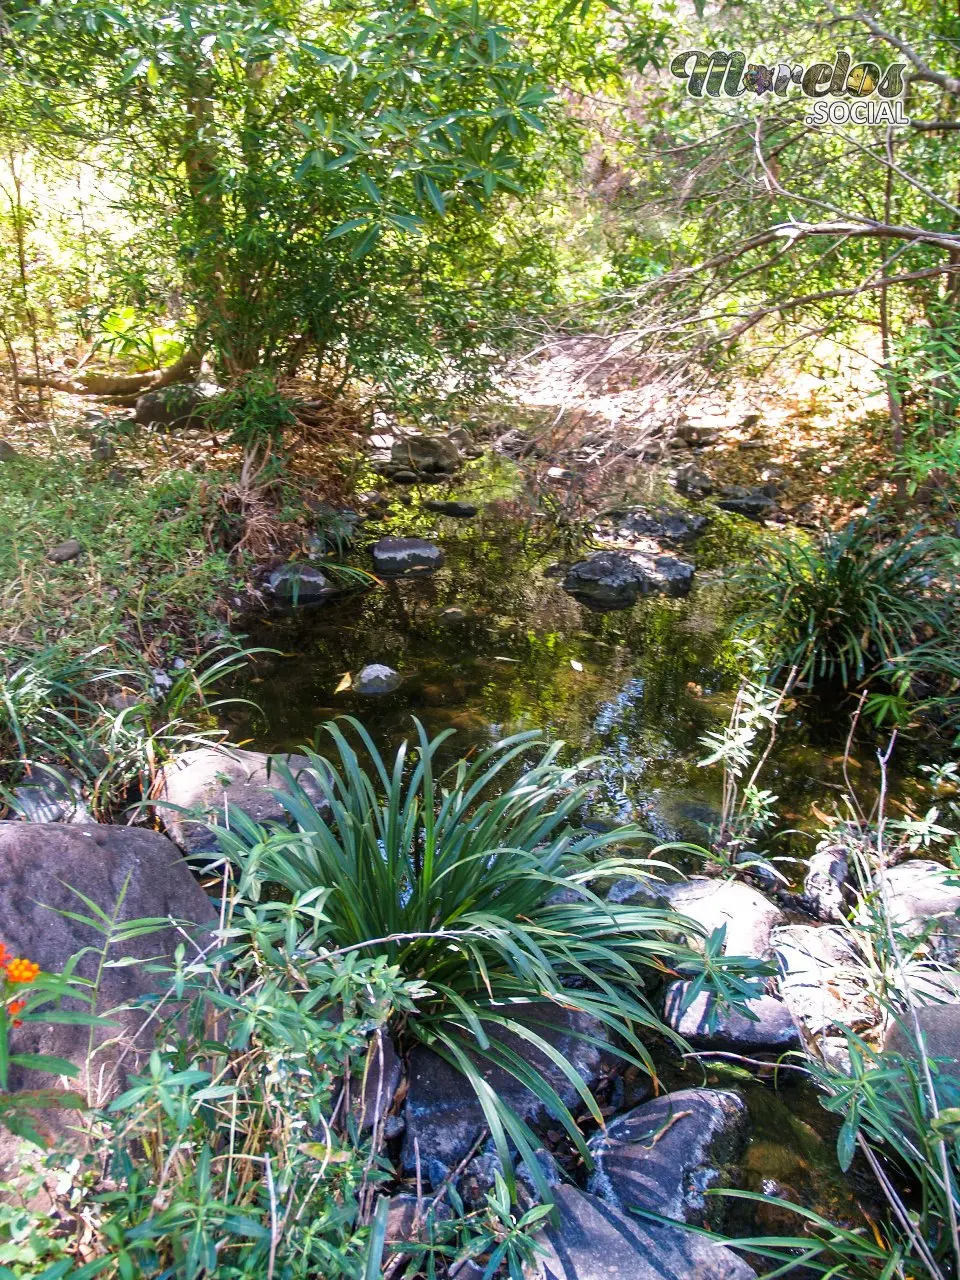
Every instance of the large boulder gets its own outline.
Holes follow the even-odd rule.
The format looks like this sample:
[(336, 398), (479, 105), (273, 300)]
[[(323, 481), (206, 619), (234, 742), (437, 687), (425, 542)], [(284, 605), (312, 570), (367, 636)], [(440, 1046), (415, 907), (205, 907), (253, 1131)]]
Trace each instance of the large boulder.
[(877, 1013), (869, 997), (864, 967), (847, 935), (841, 928), (792, 925), (776, 929), (773, 935), (774, 952), (780, 975), (779, 986), (782, 997), (797, 1022), (809, 1035), (822, 1035), (840, 1027), (862, 1028), (875, 1022)]
[(140, 424), (168, 430), (202, 429), (208, 424), (203, 410), (211, 399), (198, 388), (190, 384), (174, 384), (168, 387), (146, 392), (137, 399), (133, 420)]
[(780, 910), (755, 889), (739, 881), (694, 876), (671, 883), (626, 879), (615, 883), (608, 895), (609, 901), (620, 904), (668, 905), (681, 915), (697, 923), (708, 935), (722, 926), (725, 931), (724, 954), (766, 959), (771, 955), (772, 930), (785, 921)]
[(596, 1164), (588, 1185), (591, 1192), (622, 1212), (638, 1209), (655, 1212), (680, 1223), (718, 1228), (724, 1201), (704, 1196), (706, 1189), (731, 1185), (730, 1171), (743, 1152), (750, 1127), (746, 1104), (736, 1092), (693, 1088), (667, 1094), (646, 1103), (613, 1121), (589, 1145)]
[[(925, 1005), (916, 1011), (923, 1047), (938, 1086), (938, 1099), (940, 1107), (957, 1107), (960, 1103), (960, 1003)], [(920, 1061), (920, 1050), (913, 1022), (909, 1015), (904, 1015), (900, 1020), (891, 1024), (884, 1039), (883, 1048), (885, 1054), (896, 1054), (913, 1064), (919, 1075)]]
[(801, 1046), (799, 1032), (787, 1005), (774, 995), (763, 994), (748, 1001), (746, 1007), (752, 1016), (730, 1009), (718, 1010), (715, 997), (707, 992), (700, 992), (686, 1008), (684, 1002), (690, 983), (677, 980), (667, 988), (663, 1015), (668, 1025), (694, 1047), (743, 1053), (781, 1053)]
[(371, 547), (375, 573), (384, 577), (396, 577), (433, 571), (441, 567), (445, 559), (443, 551), (431, 542), (418, 538), (383, 537)]
[(929, 939), (931, 950), (936, 959), (955, 965), (960, 959), (960, 875), (931, 860), (917, 859), (889, 869), (886, 873), (886, 891), (892, 923), (906, 936)]
[(394, 463), (407, 467), (412, 471), (437, 474), (451, 474), (459, 468), (461, 461), (460, 449), (452, 440), (444, 436), (434, 435), (412, 435), (393, 443), (391, 451), (391, 459)]
[(539, 1242), (543, 1250), (525, 1270), (525, 1280), (756, 1280), (756, 1273), (729, 1249), (684, 1229), (628, 1216), (594, 1196), (563, 1185), (554, 1191), (559, 1223), (547, 1227)]
[(600, 552), (571, 566), (563, 582), (564, 589), (590, 607), (603, 610), (629, 608), (641, 597), (657, 594), (679, 597), (689, 594), (694, 574), (693, 566), (672, 555), (650, 555), (643, 553)]
[[(133, 958), (137, 963), (105, 967), (99, 977), (96, 1012), (111, 1019), (93, 1029), (94, 1054), (88, 1057), (90, 1028), (83, 1025), (30, 1023), (13, 1032), (13, 1052), (41, 1053), (68, 1059), (82, 1070), (76, 1083), (98, 1106), (124, 1086), (126, 1075), (141, 1070), (143, 1057), (151, 1049), (154, 1024), (137, 1002), (166, 988), (164, 977), (149, 970), (147, 961), (172, 961), (176, 947), (193, 937), (200, 946), (208, 942), (218, 914), (173, 843), (156, 832), (123, 826), (4, 822), (0, 824), (0, 903), (4, 903), (0, 939), (13, 954), (35, 961), (44, 971), (58, 973), (77, 955), (76, 976), (89, 981), (97, 980), (104, 940), (103, 932), (83, 920), (93, 912), (78, 894), (121, 922), (148, 917), (169, 919), (171, 924), (113, 945), (107, 957), (112, 961)], [(10, 1082), (14, 1089), (35, 1088), (44, 1078), (37, 1073), (13, 1067)], [(72, 1007), (87, 1010), (88, 1005), (69, 1002)], [(6, 1144), (0, 1144), (0, 1155), (6, 1155)]]
[(311, 761), (300, 754), (282, 754), (277, 756), (231, 747), (208, 746), (186, 752), (162, 768), (151, 796), (168, 832), (188, 854), (216, 854), (217, 840), (207, 823), (223, 823), (226, 804), (236, 807), (257, 823), (289, 820), (287, 813), (274, 793), (285, 790), (284, 781), (276, 770), (275, 762), (282, 759), (317, 805), (324, 804), (323, 793), (308, 770)]
[[(436, 1187), (460, 1164), (486, 1126), (483, 1111), (467, 1078), (433, 1051), (418, 1045), (410, 1056), (405, 1118), (406, 1126), (402, 1160), (405, 1172), (415, 1172), (417, 1148), (423, 1175)], [(599, 1020), (546, 1004), (537, 1004), (524, 1018), (521, 1006), (510, 1011), (516, 1021), (526, 1021), (562, 1054), (589, 1088), (595, 1088), (614, 1056), (601, 1047), (609, 1041), (609, 1032)], [(474, 1058), (480, 1074), (520, 1117), (535, 1126), (548, 1119), (548, 1112), (539, 1098), (505, 1070), (478, 1054)], [(554, 1062), (535, 1050), (524, 1038), (505, 1030), (495, 1038), (533, 1067), (550, 1083), (567, 1106), (577, 1110), (581, 1104), (577, 1090)]]
[(24, 821), (45, 823), (58, 822), (77, 824), (94, 822), (83, 795), (83, 788), (80, 779), (71, 774), (53, 770), (42, 772), (35, 770), (31, 779), (21, 783), (13, 789), (10, 807), (15, 815)]

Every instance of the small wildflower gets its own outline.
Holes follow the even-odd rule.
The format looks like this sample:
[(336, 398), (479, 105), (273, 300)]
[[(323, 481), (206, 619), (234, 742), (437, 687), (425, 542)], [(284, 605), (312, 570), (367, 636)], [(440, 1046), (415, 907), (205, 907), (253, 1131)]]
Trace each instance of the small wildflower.
[(13, 958), (9, 950), (5, 944), (0, 943), (0, 968), (5, 969)]
[(15, 958), (8, 961), (6, 965), (6, 973), (8, 981), (12, 983), (30, 983), (38, 976), (40, 969), (39, 964), (24, 958)]
[(26, 1002), (22, 1000), (18, 1000), (11, 1003), (8, 1009), (8, 1013), (13, 1018), (12, 1025), (15, 1030), (23, 1025), (21, 1020), (17, 1016), (25, 1007)]

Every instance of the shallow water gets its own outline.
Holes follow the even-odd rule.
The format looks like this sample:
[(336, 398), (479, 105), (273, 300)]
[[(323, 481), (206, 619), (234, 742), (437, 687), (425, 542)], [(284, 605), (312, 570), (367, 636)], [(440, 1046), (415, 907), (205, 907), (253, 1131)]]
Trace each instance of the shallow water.
[[(431, 537), (445, 550), (446, 564), (434, 574), (393, 580), (324, 605), (302, 607), (252, 619), (243, 627), (249, 643), (279, 649), (280, 655), (264, 656), (233, 691), (256, 702), (258, 710), (234, 706), (224, 713), (232, 739), (265, 750), (293, 750), (312, 741), (320, 724), (340, 714), (361, 718), (381, 750), (390, 752), (414, 731), (410, 717), (418, 717), (432, 736), (449, 728), (457, 732), (444, 751), (448, 760), (514, 732), (532, 728), (567, 742), (570, 757), (602, 756), (591, 769), (599, 787), (585, 819), (615, 825), (635, 820), (659, 840), (708, 841), (710, 827), (718, 821), (722, 778), (718, 767), (702, 768), (702, 735), (727, 723), (738, 678), (728, 637), (731, 621), (724, 599), (721, 538), (708, 532), (694, 551), (696, 560), (716, 567), (699, 571), (689, 600), (648, 599), (625, 611), (598, 614), (570, 597), (550, 570), (565, 558), (555, 531), (528, 518), (509, 471), (492, 479), (488, 471), (454, 488), (431, 486), (422, 496), (488, 500), (475, 520), (464, 521), (428, 512), (416, 494), (410, 507), (395, 505), (384, 519), (367, 523), (354, 563), (370, 563), (362, 544), (385, 534)], [(764, 840), (764, 853), (799, 858), (811, 850), (824, 813), (843, 812), (843, 745), (849, 712), (840, 706), (811, 708), (800, 701), (788, 712), (760, 783), (780, 797), (781, 829)], [(382, 663), (399, 670), (404, 682), (393, 694), (364, 697), (337, 687), (368, 663)], [(847, 771), (867, 807), (876, 795), (875, 756), (870, 749), (857, 751)], [(465, 611), (467, 620), (450, 624), (440, 616), (451, 606)], [(912, 790), (908, 779), (894, 778), (894, 793)]]
[[(720, 530), (708, 533), (695, 549), (698, 577), (688, 600), (650, 599), (624, 612), (596, 613), (564, 593), (554, 567), (577, 556), (555, 527), (539, 523), (510, 466), (483, 464), (456, 485), (433, 486), (364, 526), (352, 562), (367, 567), (366, 545), (385, 534), (430, 537), (443, 548), (447, 562), (437, 573), (385, 582), (328, 604), (276, 612), (247, 621), (247, 642), (281, 650), (263, 657), (232, 691), (259, 704), (226, 708), (224, 723), (233, 741), (265, 750), (294, 750), (313, 740), (321, 723), (341, 714), (360, 717), (381, 750), (389, 752), (413, 732), (411, 716), (419, 717), (431, 736), (450, 728), (457, 732), (443, 750), (448, 761), (519, 730), (536, 729), (568, 743), (570, 757), (600, 756), (590, 769), (599, 786), (583, 820), (603, 825), (637, 821), (658, 841), (683, 840), (706, 844), (719, 815), (721, 771), (702, 767), (702, 735), (727, 723), (739, 677), (728, 637), (732, 623), (723, 588), (724, 561), (729, 558)], [(691, 1062), (669, 1087), (705, 1084), (745, 1087), (755, 1134), (743, 1162), (742, 1184), (761, 1193), (792, 1197), (847, 1222), (859, 1220), (854, 1186), (839, 1173), (834, 1156), (835, 1126), (809, 1087), (786, 1075), (777, 1088), (704, 1072)], [(759, 846), (766, 855), (799, 859), (812, 850), (825, 814), (841, 812), (848, 708), (798, 701), (790, 706), (760, 783), (778, 795), (781, 826)], [(402, 685), (392, 694), (366, 698), (339, 687), (368, 663), (384, 663), (402, 674)], [(793, 1231), (798, 1225), (781, 1212), (739, 1203), (733, 1207), (730, 1226), (734, 1234)], [(859, 747), (846, 767), (865, 809), (876, 796), (875, 751)], [(421, 505), (427, 497), (455, 497), (481, 504), (481, 514), (469, 522), (436, 515)], [(894, 797), (914, 790), (909, 771), (891, 781)], [(802, 875), (802, 861), (780, 863), (793, 881)], [(468, 616), (452, 625), (440, 615), (453, 606)], [(696, 870), (696, 855), (671, 853), (670, 858)]]

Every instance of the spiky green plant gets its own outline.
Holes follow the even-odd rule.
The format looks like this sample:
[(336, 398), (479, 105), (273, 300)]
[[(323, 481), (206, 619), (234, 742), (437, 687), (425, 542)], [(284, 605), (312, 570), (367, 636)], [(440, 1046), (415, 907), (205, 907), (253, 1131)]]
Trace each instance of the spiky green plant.
[(921, 640), (934, 636), (955, 648), (946, 593), (934, 584), (945, 568), (938, 541), (917, 529), (891, 537), (888, 525), (873, 510), (850, 522), (837, 532), (827, 531), (813, 543), (790, 539), (775, 543), (737, 576), (746, 601), (742, 629), (765, 639), (779, 670), (796, 668), (801, 679), (814, 683), (838, 682), (847, 688), (891, 664)]
[[(298, 895), (322, 887), (327, 943), (332, 950), (384, 955), (406, 976), (424, 980), (432, 993), (392, 1028), (404, 1048), (419, 1041), (462, 1072), (475, 1090), (504, 1168), (510, 1170), (511, 1145), (525, 1160), (545, 1199), (550, 1194), (533, 1153), (538, 1141), (530, 1128), (482, 1076), (484, 1058), (533, 1091), (589, 1164), (589, 1153), (569, 1107), (556, 1089), (500, 1037), (516, 1037), (556, 1067), (597, 1122), (603, 1123), (599, 1105), (574, 1068), (549, 1040), (550, 1014), (562, 1009), (595, 1020), (569, 1032), (585, 1041), (611, 1039), (622, 1057), (653, 1075), (654, 1066), (641, 1034), (650, 1031), (682, 1044), (659, 1018), (645, 992), (651, 976), (684, 973), (699, 991), (705, 978), (724, 1000), (749, 996), (765, 967), (756, 962), (725, 959), (694, 924), (656, 906), (614, 906), (596, 896), (589, 884), (605, 876), (650, 877), (662, 864), (603, 854), (612, 847), (646, 838), (635, 827), (598, 834), (576, 827), (575, 816), (591, 788), (581, 777), (590, 760), (570, 767), (559, 764), (560, 743), (545, 748), (539, 733), (522, 733), (492, 746), (437, 777), (434, 760), (451, 730), (430, 741), (418, 721), (415, 751), (404, 744), (389, 767), (361, 724), (346, 720), (369, 761), (367, 768), (339, 723), (324, 726), (335, 748), (332, 761), (309, 752), (310, 766), (296, 777), (280, 761), (275, 765), (287, 791), (275, 792), (296, 825), (260, 827), (234, 810), (227, 830), (216, 828), (225, 854), (240, 871), (240, 893), (255, 895), (266, 882)], [(324, 802), (315, 804), (304, 784), (317, 786)], [(538, 763), (524, 767), (534, 748), (542, 752)], [(699, 949), (682, 939), (697, 936), (708, 944)]]

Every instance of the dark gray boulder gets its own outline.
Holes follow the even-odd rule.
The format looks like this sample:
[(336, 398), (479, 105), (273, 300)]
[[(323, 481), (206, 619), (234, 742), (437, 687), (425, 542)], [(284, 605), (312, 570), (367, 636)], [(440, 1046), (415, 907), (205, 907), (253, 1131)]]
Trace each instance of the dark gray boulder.
[(427, 500), (424, 504), (427, 509), (456, 518), (467, 519), (475, 517), (479, 512), (476, 505), (455, 500)]
[(781, 1053), (789, 1049), (801, 1048), (801, 1037), (787, 1006), (775, 996), (764, 994), (747, 1002), (754, 1019), (733, 1010), (716, 1011), (715, 997), (702, 991), (685, 1010), (682, 1005), (690, 984), (686, 982), (673, 982), (667, 989), (663, 1014), (667, 1023), (695, 1048), (729, 1051), (740, 1053)]
[(7, 440), (0, 439), (0, 462), (8, 461), (17, 456), (18, 452), (16, 448)]
[[(1, 822), (0, 829), (0, 939), (13, 954), (36, 961), (44, 971), (60, 973), (74, 956), (79, 956), (75, 973), (90, 982), (96, 979), (104, 940), (101, 932), (76, 917), (92, 914), (77, 894), (82, 894), (108, 914), (117, 913), (121, 922), (154, 916), (182, 923), (182, 930), (170, 925), (114, 945), (108, 957), (115, 961), (130, 957), (138, 963), (108, 966), (101, 973), (96, 1012), (111, 1022), (93, 1028), (94, 1054), (88, 1058), (89, 1026), (31, 1023), (12, 1032), (12, 1051), (62, 1056), (81, 1068), (81, 1078), (72, 1084), (99, 1106), (125, 1086), (126, 1075), (142, 1070), (144, 1056), (152, 1048), (155, 1025), (145, 1009), (133, 1007), (145, 997), (167, 989), (166, 978), (149, 970), (148, 961), (172, 962), (175, 949), (193, 936), (204, 946), (218, 915), (173, 843), (158, 833), (125, 826)], [(41, 1074), (14, 1067), (10, 1075), (13, 1089), (34, 1088), (47, 1082)], [(48, 1113), (47, 1118), (55, 1130), (71, 1123), (70, 1113)], [(11, 1157), (18, 1143), (0, 1140), (0, 1164)], [(89, 1006), (71, 1002), (71, 1007), (89, 1010)]]
[(719, 1228), (722, 1217), (723, 1200), (704, 1196), (707, 1189), (731, 1185), (730, 1171), (742, 1154), (750, 1131), (746, 1102), (735, 1092), (694, 1088), (663, 1095), (612, 1121), (604, 1132), (589, 1142), (596, 1165), (588, 1183), (591, 1192), (623, 1213), (635, 1208), (655, 1212), (683, 1224)]
[(714, 483), (709, 475), (693, 463), (689, 463), (677, 469), (673, 477), (673, 483), (678, 493), (694, 499), (702, 499), (713, 493)]
[(170, 431), (201, 429), (208, 425), (203, 409), (209, 405), (211, 398), (191, 384), (174, 384), (167, 387), (146, 392), (137, 399), (133, 420), (142, 425)]
[[(422, 1174), (437, 1187), (464, 1158), (486, 1126), (483, 1111), (469, 1082), (461, 1073), (429, 1049), (418, 1045), (410, 1055), (405, 1117), (406, 1125), (402, 1162), (405, 1173), (415, 1172), (418, 1145)], [(526, 1015), (521, 1006), (512, 1010), (510, 1016), (531, 1026), (559, 1051), (590, 1089), (597, 1085), (605, 1069), (618, 1059), (600, 1046), (609, 1043), (609, 1032), (599, 1020), (548, 1004), (532, 1006)], [(473, 1057), (482, 1076), (521, 1118), (536, 1126), (550, 1118), (540, 1099), (505, 1070), (477, 1054)], [(535, 1050), (524, 1038), (505, 1030), (496, 1038), (537, 1070), (551, 1084), (567, 1106), (575, 1110), (582, 1104), (578, 1092), (554, 1062)]]
[(395, 442), (391, 450), (391, 461), (414, 472), (453, 474), (461, 464), (460, 451), (455, 443), (443, 435), (410, 435)]
[(751, 489), (743, 486), (727, 486), (720, 490), (720, 496), (714, 500), (716, 505), (724, 510), (755, 521), (761, 521), (771, 516), (776, 510), (776, 502), (760, 488)]
[(756, 1273), (731, 1250), (684, 1229), (646, 1221), (621, 1212), (594, 1196), (564, 1185), (554, 1191), (560, 1224), (548, 1226), (539, 1240), (544, 1250), (524, 1271), (525, 1280), (756, 1280)]
[(284, 760), (316, 805), (324, 804), (322, 790), (308, 771), (310, 763), (306, 757), (294, 754), (269, 755), (244, 749), (211, 746), (188, 751), (161, 769), (151, 797), (168, 833), (189, 854), (213, 854), (218, 850), (216, 839), (203, 819), (223, 824), (226, 804), (237, 807), (255, 822), (288, 821), (288, 815), (273, 792), (285, 790), (285, 785), (275, 766), (276, 760)]
[(590, 607), (602, 610), (629, 608), (641, 597), (657, 594), (679, 597), (687, 595), (691, 588), (694, 572), (693, 566), (671, 555), (648, 555), (641, 553), (601, 552), (569, 567), (563, 584), (566, 591)]
[(371, 547), (375, 573), (385, 577), (395, 577), (433, 571), (442, 566), (445, 558), (443, 551), (431, 542), (418, 538), (383, 537)]
[(76, 539), (68, 539), (50, 549), (46, 554), (46, 559), (52, 563), (58, 564), (68, 562), (77, 558), (84, 552), (84, 546)]
[(318, 567), (306, 562), (289, 562), (274, 570), (267, 579), (267, 586), (277, 600), (287, 604), (316, 604), (328, 601), (343, 593)]
[(679, 544), (687, 544), (696, 540), (706, 529), (709, 523), (709, 517), (695, 512), (689, 512), (679, 507), (663, 507), (652, 510), (643, 508), (614, 513), (614, 519), (620, 536), (626, 538), (643, 536)]
[(397, 671), (390, 667), (382, 664), (368, 664), (353, 678), (351, 687), (353, 692), (362, 695), (381, 695), (395, 691), (403, 683), (403, 678)]
[(815, 918), (827, 922), (838, 922), (844, 918), (845, 897), (844, 892), (849, 870), (847, 849), (841, 845), (830, 845), (815, 852), (809, 860), (803, 888), (803, 901), (805, 906)]

